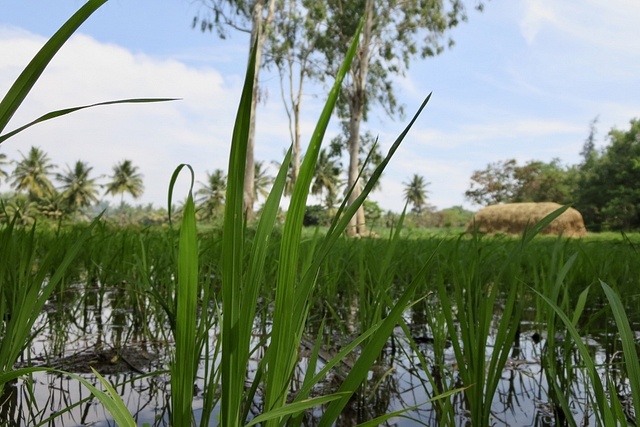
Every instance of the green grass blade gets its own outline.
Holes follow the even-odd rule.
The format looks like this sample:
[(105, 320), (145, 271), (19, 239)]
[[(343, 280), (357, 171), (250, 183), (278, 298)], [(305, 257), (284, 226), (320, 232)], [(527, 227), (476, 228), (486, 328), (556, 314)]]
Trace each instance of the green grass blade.
[(619, 297), (615, 291), (608, 285), (604, 282), (600, 281), (602, 287), (606, 295), (612, 310), (621, 339), (623, 347), (623, 353), (631, 387), (634, 404), (636, 411), (640, 408), (640, 365), (638, 359), (636, 342), (623, 306)]
[(102, 102), (59, 110), (48, 113), (31, 122), (16, 129), (4, 135), (0, 136), (0, 144), (6, 140), (23, 131), (37, 124), (59, 117), (78, 111), (94, 107), (101, 106), (121, 104), (142, 103), (149, 103), (175, 101), (179, 99), (171, 98), (140, 98), (138, 99), (128, 99)]
[[(191, 425), (192, 413), (193, 388), (196, 377), (199, 359), (199, 350), (196, 346), (197, 338), (198, 263), (198, 249), (195, 210), (191, 188), (185, 205), (180, 232), (178, 254), (178, 268), (176, 296), (176, 306), (175, 355), (171, 365), (172, 426), (178, 427)], [(192, 186), (193, 184), (193, 170), (192, 175)]]
[(239, 360), (239, 342), (237, 332), (241, 306), (241, 290), (243, 285), (244, 235), (243, 204), (244, 174), (246, 166), (246, 156), (250, 125), (256, 49), (255, 45), (248, 65), (242, 94), (234, 126), (229, 163), (223, 230), (222, 257), (222, 310), (223, 314), (222, 327), (221, 388), (221, 404), (220, 408), (221, 424), (227, 427), (237, 427), (240, 422), (246, 367), (246, 360)]
[(607, 400), (606, 394), (595, 364), (589, 352), (580, 335), (574, 326), (572, 322), (560, 308), (551, 300), (537, 291), (534, 290), (556, 313), (565, 325), (573, 340), (585, 365), (586, 371), (591, 383), (597, 406), (596, 407), (604, 425), (609, 426), (617, 425), (615, 421), (614, 414)]
[(296, 414), (310, 408), (328, 403), (344, 397), (347, 394), (338, 392), (334, 394), (326, 395), (300, 401), (280, 407), (276, 409), (267, 412), (255, 418), (245, 426), (249, 427), (256, 424), (281, 418), (285, 416)]
[(40, 50), (27, 66), (14, 83), (0, 103), (0, 133), (2, 132), (18, 108), (24, 100), (44, 70), (55, 55), (77, 29), (100, 7), (108, 1), (106, 0), (89, 0), (85, 5), (80, 8), (47, 42)]
[(573, 315), (572, 322), (573, 326), (577, 326), (579, 319), (583, 312), (586, 305), (588, 295), (591, 285), (584, 289), (579, 296)]
[[(359, 36), (364, 22), (361, 22), (344, 61), (339, 71), (319, 119), (304, 157), (291, 199), (282, 236), (273, 319), (271, 342), (267, 355), (268, 370), (266, 375), (265, 408), (270, 411), (284, 405), (286, 397), (284, 393), (290, 380), (304, 319), (302, 312), (295, 311), (292, 317), (291, 307), (303, 306), (303, 311), (307, 304), (308, 298), (296, 301), (296, 285), (298, 277), (299, 246), (303, 219), (310, 187), (315, 171), (315, 166), (323, 138), (341, 89), (342, 81), (349, 70), (357, 47)], [(278, 420), (267, 421), (267, 426), (277, 425)]]

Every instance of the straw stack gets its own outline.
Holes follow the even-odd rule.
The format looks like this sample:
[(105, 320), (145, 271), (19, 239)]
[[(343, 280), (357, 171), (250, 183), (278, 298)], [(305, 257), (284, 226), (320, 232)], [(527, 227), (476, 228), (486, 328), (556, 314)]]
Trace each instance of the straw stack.
[[(543, 203), (516, 203), (487, 206), (479, 211), (471, 222), (467, 224), (467, 232), (472, 232), (475, 226), (481, 233), (492, 234), (498, 233), (519, 235), (552, 212), (562, 206), (556, 203), (547, 202)], [(561, 233), (567, 237), (585, 237), (587, 233), (582, 216), (576, 209), (570, 208), (542, 230), (540, 234), (550, 234), (557, 235)]]

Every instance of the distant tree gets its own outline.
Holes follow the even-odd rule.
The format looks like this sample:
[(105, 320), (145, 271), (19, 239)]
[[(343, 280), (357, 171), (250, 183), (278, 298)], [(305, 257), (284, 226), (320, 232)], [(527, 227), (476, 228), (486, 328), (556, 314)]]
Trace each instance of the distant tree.
[(226, 189), (226, 183), (227, 177), (221, 169), (217, 169), (212, 173), (207, 173), (207, 178), (205, 183), (200, 183), (203, 187), (196, 191), (196, 196), (200, 196), (196, 200), (200, 210), (202, 219), (212, 219), (221, 211), (224, 204)]
[(330, 193), (335, 194), (340, 184), (340, 178), (341, 168), (337, 159), (331, 158), (326, 149), (322, 149), (318, 155), (313, 182), (312, 181), (311, 193), (322, 197), (323, 193), (329, 194)]
[(638, 184), (640, 180), (640, 122), (637, 118), (630, 122), (630, 129), (626, 131), (619, 130), (614, 128), (609, 132), (608, 137), (610, 142), (601, 154), (592, 156), (591, 164), (582, 166), (578, 186), (578, 198), (576, 206), (584, 217), (587, 228), (594, 231), (607, 230), (640, 230), (640, 188)]
[(54, 189), (53, 185), (49, 178), (56, 166), (52, 164), (50, 159), (44, 151), (37, 147), (32, 147), (27, 155), (22, 154), (22, 160), (18, 162), (12, 175), (13, 179), (12, 184), (16, 192), (28, 191), (29, 200), (34, 201), (51, 194)]
[[(361, 122), (367, 120), (368, 113), (374, 104), (379, 104), (391, 116), (402, 112), (402, 107), (398, 106), (393, 84), (395, 76), (402, 76), (409, 65), (410, 59), (417, 55), (424, 57), (434, 56), (442, 52), (446, 46), (454, 46), (450, 38), (445, 39), (444, 34), (460, 22), (466, 20), (465, 7), (463, 0), (435, 1), (408, 0), (401, 2), (391, 2), (383, 0), (327, 0), (318, 3), (326, 8), (327, 24), (326, 31), (317, 44), (325, 59), (327, 76), (334, 76), (345, 56), (351, 39), (354, 35), (363, 16), (365, 21), (358, 49), (340, 96), (337, 112), (338, 116), (348, 121), (347, 147), (350, 159), (348, 169), (348, 188), (355, 188), (347, 203), (352, 204), (361, 192), (360, 186), (355, 185), (358, 177), (361, 136), (360, 131)], [(362, 208), (351, 222), (349, 231), (353, 234), (366, 232)], [(482, 9), (482, 3), (477, 2), (478, 9)]]
[(364, 205), (363, 203), (364, 208), (365, 216), (367, 223), (374, 227), (378, 226), (383, 214), (383, 210), (376, 201), (365, 200)]
[(0, 153), (0, 181), (1, 183), (2, 179), (7, 179), (9, 175), (8, 174), (3, 168), (2, 166), (12, 163), (6, 160), (7, 158), (6, 154), (2, 153)]
[(64, 201), (70, 212), (74, 213), (82, 208), (98, 202), (98, 195), (99, 193), (97, 188), (96, 179), (90, 179), (89, 174), (94, 169), (85, 162), (78, 160), (72, 170), (67, 164), (67, 171), (63, 174), (57, 174), (56, 179), (62, 183), (60, 190)]
[(54, 189), (54, 190), (37, 201), (37, 210), (38, 214), (48, 219), (57, 220), (65, 216), (69, 213), (69, 207), (68, 202), (65, 198), (62, 193)]
[(512, 202), (554, 202), (562, 204), (570, 203), (574, 200), (577, 180), (577, 169), (570, 167), (564, 167), (561, 163), (560, 159), (556, 158), (548, 163), (533, 160), (521, 167), (514, 168), (514, 177), (516, 182), (516, 186)]
[(111, 182), (107, 184), (106, 195), (110, 194), (114, 196), (121, 194), (121, 205), (123, 202), (124, 193), (130, 194), (135, 199), (139, 198), (144, 193), (143, 175), (137, 172), (139, 168), (137, 166), (133, 166), (131, 160), (124, 160), (121, 162), (116, 164), (113, 168), (113, 174), (111, 177)]
[(305, 81), (319, 79), (322, 66), (315, 58), (316, 46), (325, 17), (323, 8), (319, 2), (311, 0), (277, 0), (273, 25), (273, 31), (269, 32), (269, 40), (265, 48), (266, 66), (275, 65), (279, 73), (280, 81), (281, 95), (289, 121), (289, 129), (293, 146), (292, 159), (292, 186), (294, 185), (299, 174), (301, 159), (301, 144), (300, 115)]
[(256, 44), (256, 63), (252, 99), (251, 114), (244, 184), (244, 203), (243, 210), (247, 213), (249, 221), (253, 218), (254, 205), (256, 192), (253, 187), (254, 183), (254, 151), (256, 106), (259, 99), (259, 74), (262, 63), (262, 55), (264, 46), (274, 18), (276, 0), (199, 0), (207, 9), (204, 15), (196, 16), (193, 22), (194, 27), (199, 26), (202, 31), (211, 31), (215, 29), (220, 38), (225, 39), (229, 28), (251, 35), (249, 50)]
[(421, 215), (423, 208), (426, 204), (427, 198), (427, 192), (426, 187), (431, 183), (426, 182), (423, 176), (416, 174), (415, 173), (409, 182), (405, 183), (404, 198), (405, 201), (413, 205), (413, 211), (419, 216)]
[(490, 163), (485, 170), (474, 171), (471, 177), (470, 189), (465, 192), (465, 197), (476, 204), (483, 205), (523, 202), (547, 202), (568, 203), (573, 200), (576, 188), (577, 172), (574, 168), (564, 168), (559, 159), (554, 159), (548, 163), (535, 160), (530, 161), (523, 166), (519, 166), (514, 158), (509, 160)]
[(587, 165), (597, 153), (595, 147), (595, 136), (597, 132), (596, 125), (600, 116), (596, 116), (590, 123), (589, 128), (589, 134), (583, 146), (583, 148), (580, 154), (583, 158), (583, 165)]
[(268, 174), (264, 161), (259, 161), (254, 163), (254, 183), (253, 187), (254, 195), (254, 200), (258, 200), (259, 196), (265, 198), (269, 195), (269, 192), (274, 181), (274, 178)]
[(474, 171), (471, 177), (470, 189), (465, 192), (465, 197), (473, 203), (481, 205), (490, 205), (509, 202), (513, 201), (515, 191), (517, 185), (514, 178), (514, 170), (517, 165), (516, 159), (512, 159), (488, 164), (486, 170)]

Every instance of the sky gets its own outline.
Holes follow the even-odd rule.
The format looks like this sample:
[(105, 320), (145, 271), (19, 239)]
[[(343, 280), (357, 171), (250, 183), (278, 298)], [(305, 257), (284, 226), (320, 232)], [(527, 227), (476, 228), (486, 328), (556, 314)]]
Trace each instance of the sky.
[[(382, 188), (371, 196), (385, 210), (401, 211), (403, 204), (403, 187), (417, 173), (429, 181), (429, 203), (440, 209), (457, 205), (479, 209), (464, 198), (473, 171), (485, 168), (488, 163), (514, 158), (519, 162), (560, 158), (565, 165), (576, 164), (591, 122), (597, 115), (597, 146), (604, 147), (611, 128), (628, 129), (630, 120), (640, 116), (640, 2), (634, 0), (490, 0), (481, 14), (469, 6), (468, 21), (448, 32), (456, 44), (438, 56), (426, 59), (414, 58), (404, 76), (394, 78), (397, 97), (407, 116), (390, 118), (379, 108), (374, 109), (362, 129), (377, 135), (385, 153), (426, 96), (432, 92), (433, 97), (383, 174)], [(193, 18), (202, 8), (198, 0), (111, 0), (96, 12), (58, 53), (5, 130), (9, 131), (52, 110), (116, 99), (140, 97), (177, 97), (180, 101), (154, 104), (118, 105), (87, 110), (38, 125), (3, 143), (0, 149), (10, 159), (19, 160), (33, 145), (45, 150), (62, 173), (77, 160), (87, 161), (105, 184), (116, 162), (130, 158), (144, 176), (145, 192), (139, 200), (129, 202), (166, 206), (168, 185), (172, 172), (181, 162), (193, 165), (197, 181), (205, 181), (207, 171), (227, 168), (231, 134), (247, 62), (249, 37), (232, 31), (226, 40), (192, 29)], [(80, 0), (0, 0), (0, 94), (4, 94), (44, 42), (84, 3)], [(256, 161), (280, 161), (290, 143), (288, 121), (280, 96), (279, 80), (275, 71), (262, 71), (260, 82), (267, 96), (257, 109)], [(302, 140), (307, 143), (326, 98), (326, 88), (319, 84), (308, 86), (303, 102)], [(177, 198), (185, 196), (189, 183), (186, 174), (178, 185)], [(335, 116), (327, 132), (326, 141), (340, 132)], [(0, 191), (9, 191), (9, 184), (2, 183)]]

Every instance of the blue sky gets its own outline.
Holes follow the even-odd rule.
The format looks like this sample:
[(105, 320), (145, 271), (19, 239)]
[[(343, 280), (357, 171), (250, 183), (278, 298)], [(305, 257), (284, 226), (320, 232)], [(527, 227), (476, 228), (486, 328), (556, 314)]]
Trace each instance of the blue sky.
[[(430, 202), (439, 208), (460, 204), (477, 209), (463, 198), (472, 172), (496, 161), (515, 157), (520, 163), (533, 159), (548, 161), (557, 156), (566, 164), (576, 164), (591, 121), (598, 114), (598, 145), (604, 146), (606, 134), (613, 126), (624, 130), (632, 118), (640, 117), (640, 4), (636, 0), (491, 0), (482, 13), (469, 10), (469, 20), (449, 33), (457, 44), (436, 58), (415, 59), (406, 75), (395, 80), (398, 97), (409, 117), (428, 93), (433, 92), (433, 98), (383, 176), (382, 189), (372, 196), (384, 209), (401, 210), (403, 184), (416, 172), (430, 181)], [(137, 97), (179, 97), (184, 100), (168, 104), (107, 107), (83, 112), (36, 127), (2, 144), (2, 151), (15, 160), (32, 145), (41, 146), (61, 168), (80, 159), (90, 162), (97, 174), (109, 174), (115, 162), (129, 157), (145, 176), (146, 192), (140, 202), (164, 205), (170, 174), (180, 162), (192, 164), (199, 180), (205, 180), (205, 171), (226, 168), (230, 136), (248, 53), (248, 37), (236, 32), (227, 40), (191, 29), (192, 18), (198, 11), (198, 3), (187, 0), (112, 0), (95, 13), (54, 60), (7, 129), (54, 109), (111, 99)], [(0, 0), (0, 93), (4, 93), (38, 48), (83, 2), (79, 0)], [(289, 142), (288, 124), (281, 101), (277, 74), (264, 71), (260, 79), (268, 94), (267, 101), (258, 106), (256, 160), (280, 160)], [(406, 120), (390, 119), (380, 110), (374, 110), (364, 128), (379, 136), (384, 151), (401, 131)], [(323, 86), (309, 86), (303, 105), (303, 142), (309, 139), (325, 97)], [(339, 132), (335, 120), (328, 137)]]

